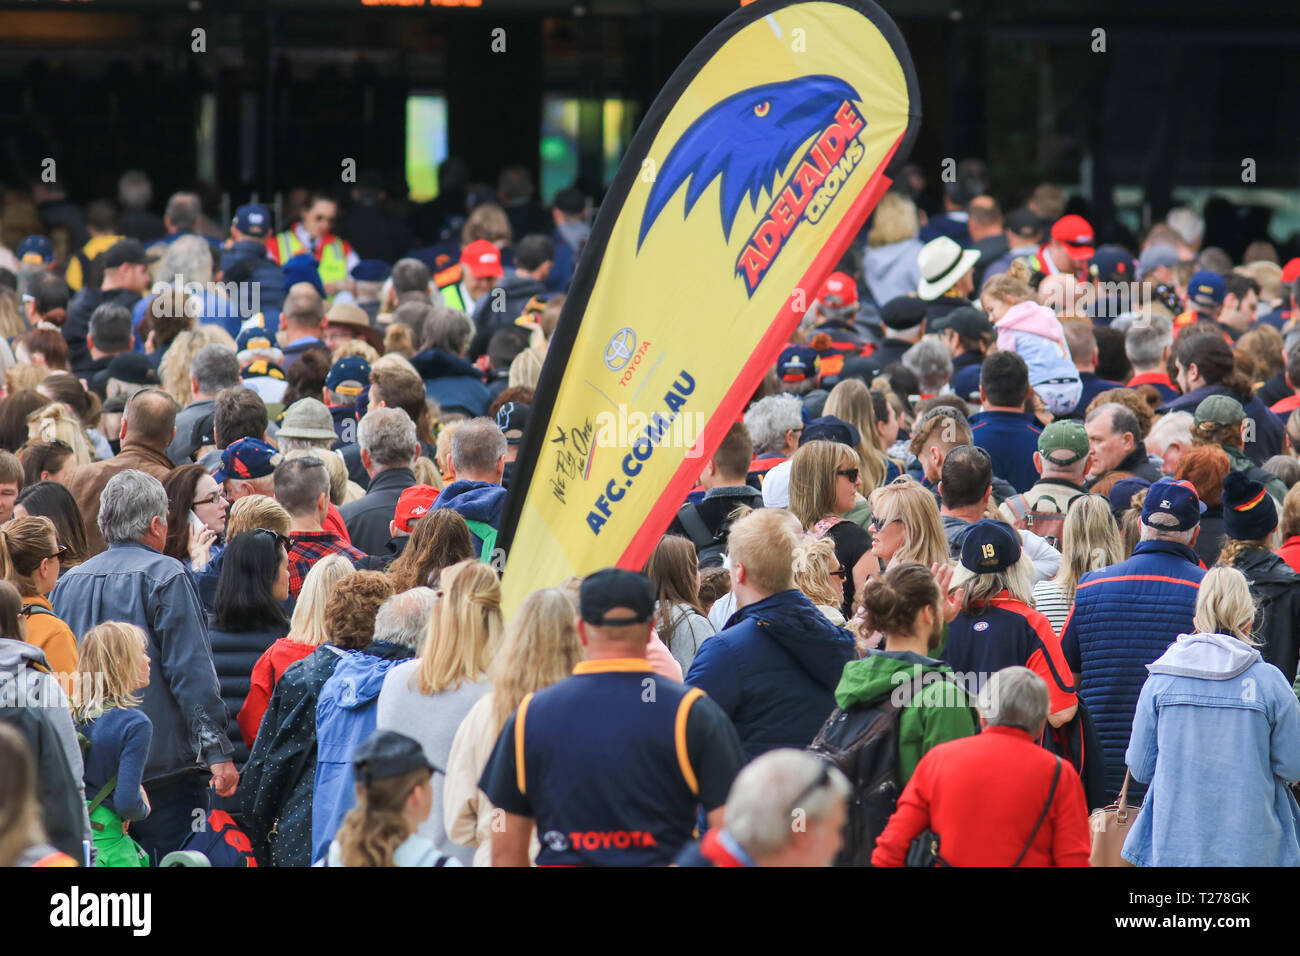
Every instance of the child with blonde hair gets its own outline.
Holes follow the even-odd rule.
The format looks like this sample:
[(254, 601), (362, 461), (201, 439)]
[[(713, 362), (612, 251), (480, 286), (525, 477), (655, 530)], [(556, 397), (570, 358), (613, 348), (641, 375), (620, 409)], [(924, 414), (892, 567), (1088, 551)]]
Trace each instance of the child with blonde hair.
[(105, 622), (84, 633), (79, 650), (79, 674), (73, 690), (74, 709), (81, 733), (90, 741), (83, 777), (88, 799), (93, 841), (97, 851), (96, 866), (141, 867), (150, 865), (148, 855), (128, 834), (129, 823), (147, 818), (151, 806), (141, 783), (153, 733), (152, 720), (139, 708), (140, 698), (136, 692), (149, 686), (150, 660), (147, 651), (147, 636), (141, 628), (125, 622)]

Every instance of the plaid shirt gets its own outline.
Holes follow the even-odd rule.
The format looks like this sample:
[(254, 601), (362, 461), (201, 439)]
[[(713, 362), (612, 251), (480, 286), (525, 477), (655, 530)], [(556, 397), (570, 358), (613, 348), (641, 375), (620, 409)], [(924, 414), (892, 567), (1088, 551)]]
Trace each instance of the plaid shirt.
[(288, 556), (289, 562), (289, 572), (290, 596), (296, 599), (300, 593), (306, 576), (313, 565), (320, 560), (332, 554), (341, 554), (354, 563), (365, 557), (362, 552), (346, 543), (336, 534), (330, 531), (314, 532), (304, 532), (294, 531), (290, 533), (291, 545)]

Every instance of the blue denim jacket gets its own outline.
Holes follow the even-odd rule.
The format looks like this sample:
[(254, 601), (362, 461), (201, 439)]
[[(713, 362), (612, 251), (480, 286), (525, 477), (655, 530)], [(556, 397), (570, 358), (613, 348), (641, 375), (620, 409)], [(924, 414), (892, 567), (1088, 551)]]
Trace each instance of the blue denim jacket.
[(1184, 634), (1152, 665), (1138, 701), (1126, 761), (1134, 778), (1151, 784), (1125, 843), (1122, 857), (1139, 866), (1300, 866), (1300, 810), (1287, 784), (1300, 778), (1300, 705), (1281, 671), (1261, 659), (1258, 650), (1230, 636), (1219, 634)]
[(234, 749), (225, 732), (229, 722), (213, 662), (206, 622), (192, 574), (179, 561), (138, 542), (112, 543), (107, 550), (65, 573), (49, 596), (55, 613), (66, 622), (79, 641), (91, 627), (106, 621), (124, 621), (142, 627), (147, 635), (151, 677), (140, 706), (153, 723), (154, 733), (143, 779), (145, 786), (230, 759)]

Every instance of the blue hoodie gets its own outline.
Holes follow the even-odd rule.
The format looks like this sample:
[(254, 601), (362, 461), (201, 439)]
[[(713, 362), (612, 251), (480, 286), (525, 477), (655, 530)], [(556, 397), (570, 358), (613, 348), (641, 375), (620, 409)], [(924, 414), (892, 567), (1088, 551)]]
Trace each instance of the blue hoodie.
[(719, 634), (703, 641), (686, 676), (686, 683), (702, 689), (727, 712), (738, 730), (747, 761), (777, 747), (807, 747), (836, 706), (834, 693), (846, 663), (856, 658), (855, 644), (848, 631), (833, 625), (801, 591), (791, 589), (777, 593), (738, 610)]
[(354, 804), (354, 782), (351, 761), (356, 750), (375, 730), (377, 722), (377, 699), (388, 671), (399, 662), (370, 655), (362, 651), (338, 651), (343, 657), (322, 688), (316, 707), (317, 756), (312, 817), (312, 863), (324, 857), (344, 817)]
[[(469, 520), (482, 521), (499, 531), (507, 492), (501, 485), (481, 481), (457, 480), (445, 487), (434, 501), (432, 509), (450, 508)], [(471, 531), (475, 553), (482, 554), (483, 540)]]
[(1163, 655), (1147, 666), (1149, 675), (1139, 697), (1126, 759), (1135, 780), (1151, 783), (1122, 851), (1124, 859), (1139, 866), (1300, 866), (1300, 809), (1287, 783), (1300, 778), (1300, 705), (1281, 671), (1262, 660), (1258, 650), (1231, 636), (1207, 633), (1181, 634)]

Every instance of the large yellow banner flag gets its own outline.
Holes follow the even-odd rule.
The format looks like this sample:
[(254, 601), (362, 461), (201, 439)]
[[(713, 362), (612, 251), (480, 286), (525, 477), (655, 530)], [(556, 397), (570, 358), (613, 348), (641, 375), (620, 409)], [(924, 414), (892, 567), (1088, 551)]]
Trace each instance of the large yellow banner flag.
[(830, 273), (905, 158), (920, 121), (915, 71), (897, 28), (875, 4), (856, 0), (761, 0), (736, 11), (710, 33), (676, 71), (647, 113), (600, 211), (552, 340), (509, 493), (499, 544), (508, 554), (503, 580), (507, 614), (533, 590), (611, 565), (639, 569), (792, 332), (821, 282)]

